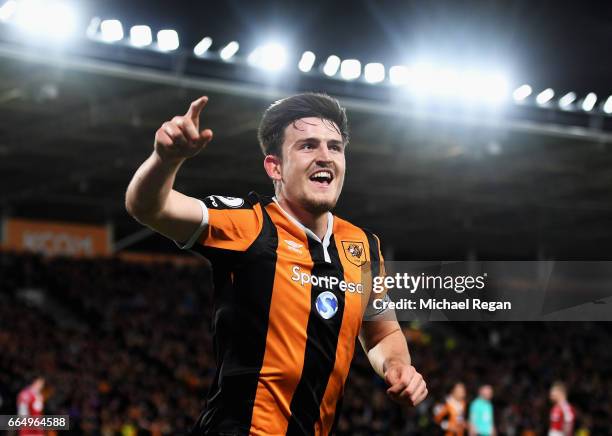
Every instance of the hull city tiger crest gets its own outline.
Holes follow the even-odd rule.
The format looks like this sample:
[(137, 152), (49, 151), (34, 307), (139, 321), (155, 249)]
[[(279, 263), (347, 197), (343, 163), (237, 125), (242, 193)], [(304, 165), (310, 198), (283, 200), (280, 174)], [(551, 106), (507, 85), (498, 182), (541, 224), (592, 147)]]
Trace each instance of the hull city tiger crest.
[(342, 241), (342, 245), (344, 250), (344, 253), (348, 261), (357, 266), (361, 266), (365, 264), (367, 260), (365, 253), (365, 248), (363, 242), (347, 241)]

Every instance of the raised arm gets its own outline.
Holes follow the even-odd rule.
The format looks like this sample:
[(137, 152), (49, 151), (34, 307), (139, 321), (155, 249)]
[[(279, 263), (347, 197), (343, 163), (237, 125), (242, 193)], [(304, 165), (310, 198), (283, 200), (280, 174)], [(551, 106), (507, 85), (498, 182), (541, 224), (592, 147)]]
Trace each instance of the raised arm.
[(186, 114), (182, 116), (176, 116), (163, 124), (156, 132), (153, 152), (137, 170), (128, 186), (125, 198), (125, 204), (127, 212), (141, 223), (166, 236), (177, 241), (187, 241), (202, 223), (203, 211), (198, 201), (173, 189), (176, 174), (185, 160), (198, 154), (212, 140), (213, 132), (209, 129), (199, 131), (199, 115), (209, 99), (204, 96), (192, 102)]

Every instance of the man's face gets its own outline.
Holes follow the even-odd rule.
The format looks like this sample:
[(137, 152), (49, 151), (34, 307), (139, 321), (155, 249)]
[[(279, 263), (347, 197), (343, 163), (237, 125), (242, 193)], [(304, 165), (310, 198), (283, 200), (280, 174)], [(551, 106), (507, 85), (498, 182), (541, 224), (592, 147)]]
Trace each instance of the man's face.
[(456, 384), (452, 392), (452, 396), (457, 400), (462, 400), (465, 398), (466, 394), (465, 386), (462, 384)]
[(550, 388), (549, 397), (552, 402), (556, 402), (559, 401), (561, 394), (560, 390), (558, 388), (554, 387)]
[(493, 395), (493, 390), (491, 386), (487, 385), (486, 385), (481, 388), (481, 396), (485, 399), (490, 401), (492, 399)]
[(321, 213), (326, 212), (334, 208), (341, 192), (345, 173), (345, 146), (338, 128), (330, 121), (314, 117), (300, 118), (286, 127), (282, 147), (281, 174), (280, 189), (284, 197), (289, 201), (300, 206), (311, 213)]
[(41, 377), (34, 379), (33, 386), (34, 390), (38, 392), (42, 391), (43, 388), (45, 383), (44, 378), (39, 378)]

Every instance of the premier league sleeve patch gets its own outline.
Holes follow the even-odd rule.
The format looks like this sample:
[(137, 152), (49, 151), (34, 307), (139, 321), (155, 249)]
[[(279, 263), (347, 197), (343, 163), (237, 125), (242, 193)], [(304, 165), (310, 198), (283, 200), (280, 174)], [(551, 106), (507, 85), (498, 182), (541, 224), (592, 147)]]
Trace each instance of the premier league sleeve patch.
[[(210, 195), (203, 200), (208, 208), (219, 209), (231, 209), (242, 208), (245, 204), (244, 199), (235, 197), (231, 197), (216, 195)], [(249, 207), (251, 205), (246, 205)]]

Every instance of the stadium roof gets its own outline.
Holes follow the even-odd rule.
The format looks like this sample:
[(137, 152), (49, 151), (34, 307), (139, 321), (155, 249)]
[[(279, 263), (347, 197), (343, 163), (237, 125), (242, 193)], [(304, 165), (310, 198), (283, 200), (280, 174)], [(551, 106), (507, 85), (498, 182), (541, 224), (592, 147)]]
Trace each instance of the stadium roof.
[(611, 94), (609, 78), (612, 74), (612, 60), (601, 49), (612, 42), (612, 6), (607, 2), (581, 2), (562, 0), (514, 0), (508, 1), (468, 0), (464, 1), (442, 0), (433, 2), (424, 0), (292, 1), (255, 1), (235, 0), (219, 2), (195, 1), (170, 2), (163, 0), (106, 0), (88, 2), (86, 11), (92, 16), (121, 19), (126, 25), (147, 24), (154, 28), (173, 28), (177, 30), (184, 45), (192, 47), (204, 36), (212, 36), (214, 47), (237, 39), (247, 52), (271, 36), (278, 38), (298, 54), (310, 49), (322, 59), (334, 53), (343, 59), (354, 58), (367, 62), (381, 62), (388, 65), (412, 61), (416, 58), (425, 57), (452, 63), (470, 61), (481, 63), (498, 63), (510, 69), (517, 81), (543, 87), (580, 92), (594, 91), (600, 95)]

